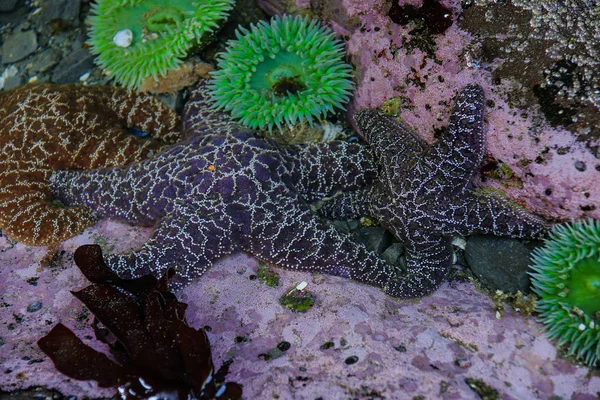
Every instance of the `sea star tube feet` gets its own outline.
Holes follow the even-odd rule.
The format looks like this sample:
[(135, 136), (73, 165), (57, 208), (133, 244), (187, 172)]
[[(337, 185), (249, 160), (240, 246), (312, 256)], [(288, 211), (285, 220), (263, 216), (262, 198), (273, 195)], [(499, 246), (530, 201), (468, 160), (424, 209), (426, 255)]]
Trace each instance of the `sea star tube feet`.
[(484, 122), (485, 100), (482, 88), (477, 85), (468, 85), (460, 92), (447, 130), (434, 145), (430, 146), (411, 128), (376, 110), (370, 109), (361, 110), (355, 116), (355, 121), (372, 148), (382, 168), (380, 176), (371, 186), (339, 196), (326, 203), (320, 210), (325, 216), (336, 218), (354, 218), (364, 215), (376, 218), (398, 238), (405, 243), (407, 274), (394, 277), (387, 282), (383, 290), (391, 296), (403, 298), (419, 297), (431, 293), (440, 285), (452, 262), (451, 235), (489, 234), (519, 238), (543, 236), (549, 226), (544, 220), (527, 212), (497, 195), (473, 189), (470, 184), (482, 161), (485, 149), (485, 126)]
[[(146, 158), (166, 144), (173, 143), (180, 135), (180, 117), (152, 96), (137, 94), (126, 89), (103, 86), (63, 85), (41, 84), (24, 86), (0, 94), (0, 147), (2, 154), (0, 161), (0, 228), (13, 239), (31, 245), (45, 245), (57, 243), (75, 235), (95, 222), (95, 216), (85, 207), (61, 207), (53, 203), (47, 181), (54, 169), (86, 169), (128, 164)], [(150, 135), (153, 140), (138, 137), (128, 133), (127, 128), (136, 128)]]

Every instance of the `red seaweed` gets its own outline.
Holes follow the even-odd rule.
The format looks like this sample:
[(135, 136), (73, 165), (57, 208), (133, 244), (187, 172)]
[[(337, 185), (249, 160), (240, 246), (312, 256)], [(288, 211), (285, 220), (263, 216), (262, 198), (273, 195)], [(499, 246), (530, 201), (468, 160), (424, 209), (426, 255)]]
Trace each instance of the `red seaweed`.
[[(100, 247), (96, 245), (86, 245), (78, 248), (75, 253), (75, 262), (92, 285), (73, 293), (95, 316), (94, 328), (98, 339), (109, 345), (112, 356), (116, 361), (84, 344), (71, 330), (59, 323), (44, 337), (38, 341), (38, 345), (44, 353), (50, 357), (59, 371), (73, 379), (97, 381), (100, 387), (117, 387), (122, 399), (168, 398), (173, 399), (240, 399), (242, 394), (242, 388), (236, 383), (222, 383), (224, 373), (218, 370), (215, 374), (208, 337), (203, 329), (196, 330), (188, 325), (184, 317), (187, 305), (178, 301), (173, 293), (168, 292), (167, 282), (174, 274), (173, 269), (159, 279), (149, 275), (131, 280), (121, 279), (104, 264)], [(106, 329), (111, 335), (105, 335)], [(100, 328), (98, 322), (104, 327)]]

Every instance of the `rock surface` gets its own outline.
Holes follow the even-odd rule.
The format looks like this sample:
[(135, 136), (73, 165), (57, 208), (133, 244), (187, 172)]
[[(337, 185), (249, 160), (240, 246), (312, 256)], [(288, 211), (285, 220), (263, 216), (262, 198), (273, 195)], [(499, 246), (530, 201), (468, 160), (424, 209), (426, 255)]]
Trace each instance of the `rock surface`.
[(26, 31), (17, 31), (7, 38), (2, 47), (2, 63), (7, 64), (21, 60), (32, 54), (36, 50), (38, 45), (36, 33), (30, 29)]
[[(211, 326), (209, 336), (217, 366), (229, 358), (233, 360), (227, 379), (243, 384), (245, 398), (252, 399), (278, 395), (280, 399), (351, 398), (404, 398), (479, 399), (466, 382), (470, 378), (481, 380), (507, 399), (546, 399), (554, 396), (591, 400), (600, 389), (600, 378), (588, 369), (561, 358), (552, 344), (548, 342), (534, 318), (526, 318), (510, 310), (498, 320), (491, 300), (476, 291), (470, 283), (446, 283), (432, 296), (416, 301), (397, 301), (386, 297), (380, 290), (338, 278), (279, 270), (281, 286), (271, 288), (249, 277), (257, 272), (257, 261), (240, 253), (223, 260), (200, 280), (180, 293), (180, 299), (189, 304), (187, 319), (192, 326)], [(72, 381), (59, 374), (34, 343), (60, 320), (87, 342), (106, 352), (93, 338), (89, 314), (69, 292), (88, 285), (72, 262), (72, 253), (77, 246), (95, 241), (116, 252), (143, 243), (150, 231), (103, 220), (97, 227), (65, 243), (44, 268), (40, 264), (46, 248), (31, 248), (0, 239), (0, 302), (4, 305), (0, 309), (0, 364), (4, 365), (0, 379), (0, 390), (10, 391), (40, 385), (57, 389), (65, 395), (94, 398), (111, 396), (116, 392), (97, 388), (94, 383)], [(284, 292), (301, 281), (309, 282), (307, 288), (318, 298), (315, 305), (308, 313), (296, 314), (283, 308), (277, 301)], [(292, 344), (287, 351), (274, 350), (283, 340)], [(265, 354), (278, 355), (269, 359)]]
[(530, 279), (528, 275), (531, 253), (536, 244), (542, 244), (538, 241), (525, 242), (508, 238), (502, 238), (491, 236), (482, 235), (472, 237), (468, 240), (465, 252), (466, 261), (473, 272), (488, 289), (515, 293), (520, 290), (525, 293), (529, 292)]

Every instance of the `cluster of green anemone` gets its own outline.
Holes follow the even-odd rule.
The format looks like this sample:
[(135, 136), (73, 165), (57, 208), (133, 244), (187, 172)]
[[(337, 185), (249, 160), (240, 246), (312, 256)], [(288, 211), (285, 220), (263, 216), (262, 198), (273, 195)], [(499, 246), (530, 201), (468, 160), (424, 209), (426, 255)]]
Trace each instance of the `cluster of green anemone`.
[(536, 309), (540, 314), (549, 338), (556, 340), (559, 346), (567, 346), (569, 355), (573, 355), (586, 364), (592, 366), (597, 365), (600, 361), (600, 221), (589, 220), (556, 226), (552, 231), (544, 247), (535, 251), (533, 257), (533, 270), (532, 277), (534, 290), (540, 297), (536, 304)]
[(88, 42), (91, 52), (97, 56), (96, 62), (121, 85), (129, 87), (137, 87), (149, 77), (157, 78), (178, 67), (192, 49), (202, 46), (226, 19), (235, 0), (97, 0), (91, 7), (89, 38)]
[[(250, 25), (250, 30), (240, 27), (236, 33), (237, 39), (229, 41), (227, 49), (219, 55), (217, 71), (213, 74), (210, 86), (215, 107), (228, 111), (243, 124), (253, 129), (268, 130), (301, 124), (312, 126), (315, 121), (322, 121), (337, 108), (341, 109), (350, 98), (354, 86), (351, 66), (344, 61), (345, 53), (343, 43), (335, 39), (333, 31), (308, 18), (284, 16)], [(219, 26), (226, 20), (235, 0), (99, 0), (92, 5), (88, 43), (93, 54), (97, 55), (96, 62), (120, 84), (129, 87), (138, 87), (148, 78), (156, 79), (177, 68), (192, 50), (203, 46)]]

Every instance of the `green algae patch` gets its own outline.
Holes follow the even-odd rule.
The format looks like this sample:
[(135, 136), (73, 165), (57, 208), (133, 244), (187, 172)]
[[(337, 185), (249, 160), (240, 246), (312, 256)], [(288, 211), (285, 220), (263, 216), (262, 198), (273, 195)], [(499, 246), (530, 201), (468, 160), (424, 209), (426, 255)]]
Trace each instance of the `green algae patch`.
[(497, 400), (502, 399), (498, 391), (484, 382), (484, 381), (480, 379), (470, 378), (466, 378), (465, 382), (471, 389), (477, 393), (482, 400)]
[(256, 275), (259, 281), (266, 285), (270, 287), (276, 287), (280, 285), (279, 280), (279, 274), (268, 266), (267, 264), (263, 263), (259, 263), (258, 270)]
[(284, 296), (280, 297), (279, 302), (282, 306), (294, 312), (299, 312), (303, 313), (308, 311), (311, 307), (312, 308), (315, 302), (315, 297), (308, 291), (303, 289), (298, 289), (302, 284), (302, 283), (290, 289)]

